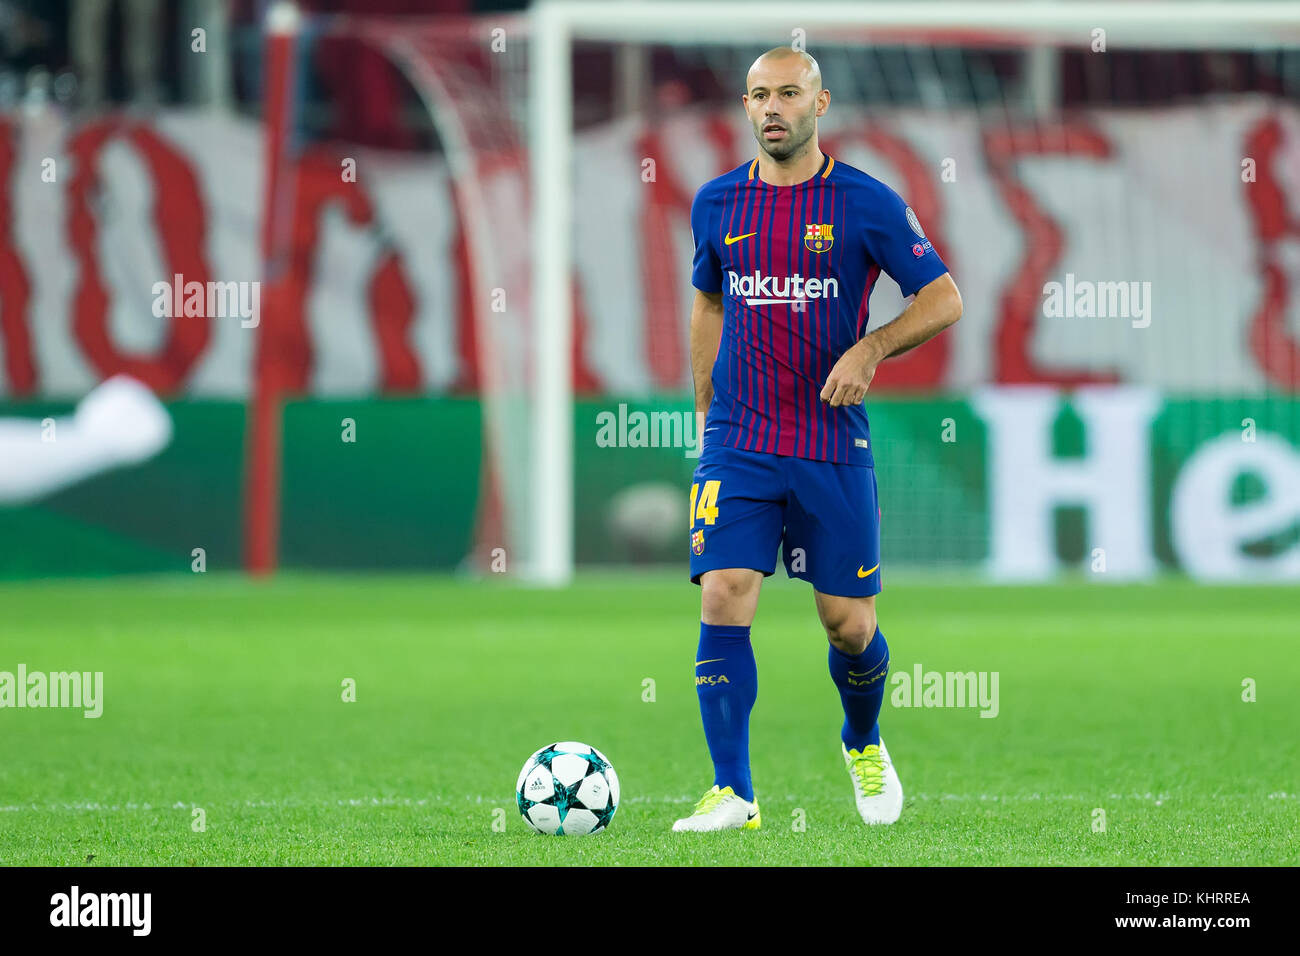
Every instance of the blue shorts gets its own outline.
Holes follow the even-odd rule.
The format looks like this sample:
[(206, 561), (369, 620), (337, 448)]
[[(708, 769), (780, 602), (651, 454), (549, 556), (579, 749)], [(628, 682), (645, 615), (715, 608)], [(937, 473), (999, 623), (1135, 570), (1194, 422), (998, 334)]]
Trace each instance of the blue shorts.
[(882, 591), (880, 564), (880, 512), (874, 468), (706, 445), (693, 476), (691, 490), (690, 578), (695, 584), (706, 571), (731, 568), (755, 569), (767, 576), (774, 574), (778, 544), (782, 549), (787, 575), (809, 581), (817, 591), (830, 595), (856, 597), (875, 595)]

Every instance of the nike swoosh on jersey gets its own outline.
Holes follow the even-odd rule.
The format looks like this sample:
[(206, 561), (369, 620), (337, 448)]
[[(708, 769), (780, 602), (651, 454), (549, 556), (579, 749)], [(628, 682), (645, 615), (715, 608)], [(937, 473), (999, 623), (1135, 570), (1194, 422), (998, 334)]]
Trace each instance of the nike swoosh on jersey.
[(864, 571), (861, 565), (857, 572), (858, 578), (865, 578), (876, 571), (880, 567), (879, 563), (872, 568), (872, 569)]
[(757, 232), (751, 232), (751, 233), (735, 237), (731, 237), (729, 231), (724, 238), (724, 243), (728, 246), (744, 239), (757, 235)]
[(710, 659), (701, 661), (697, 661), (695, 666), (701, 666), (699, 665), (715, 662), (724, 661), (724, 658), (717, 659)]

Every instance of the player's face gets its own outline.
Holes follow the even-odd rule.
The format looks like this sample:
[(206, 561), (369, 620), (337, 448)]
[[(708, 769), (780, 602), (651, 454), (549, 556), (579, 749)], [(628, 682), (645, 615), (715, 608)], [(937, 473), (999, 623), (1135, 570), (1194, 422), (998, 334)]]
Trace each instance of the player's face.
[(825, 102), (829, 100), (829, 93), (819, 88), (819, 82), (810, 78), (806, 67), (799, 60), (783, 60), (771, 65), (757, 65), (748, 76), (748, 91), (743, 99), (759, 146), (777, 161), (784, 160), (801, 152), (816, 132), (816, 119), (825, 109)]

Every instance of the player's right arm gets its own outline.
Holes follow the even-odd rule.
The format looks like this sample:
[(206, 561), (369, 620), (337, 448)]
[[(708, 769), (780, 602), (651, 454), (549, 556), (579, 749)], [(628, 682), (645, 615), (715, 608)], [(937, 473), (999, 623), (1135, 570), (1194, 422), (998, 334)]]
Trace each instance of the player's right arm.
[(695, 248), (692, 271), (692, 283), (696, 290), (691, 312), (690, 331), (690, 356), (694, 387), (697, 422), (702, 437), (703, 421), (713, 397), (712, 371), (720, 345), (723, 319), (722, 268), (716, 245), (717, 227), (712, 220), (716, 204), (710, 201), (708, 183), (694, 197), (691, 210), (691, 228)]
[(690, 352), (697, 417), (706, 413), (713, 397), (712, 370), (719, 350), (723, 318), (722, 292), (705, 292), (697, 289), (692, 307), (690, 325)]

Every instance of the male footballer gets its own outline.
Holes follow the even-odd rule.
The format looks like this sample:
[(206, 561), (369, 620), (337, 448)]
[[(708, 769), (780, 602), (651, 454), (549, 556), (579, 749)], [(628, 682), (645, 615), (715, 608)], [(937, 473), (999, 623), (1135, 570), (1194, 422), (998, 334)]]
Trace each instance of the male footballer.
[[(820, 151), (817, 122), (831, 103), (815, 59), (785, 46), (762, 54), (750, 68), (742, 100), (759, 146), (758, 157), (701, 186), (690, 215), (695, 248), (690, 343), (697, 413), (704, 413), (703, 448), (690, 488), (690, 575), (703, 594), (695, 673), (704, 731), (714, 766), (714, 785), (674, 831), (756, 829), (762, 823), (749, 766), (749, 718), (758, 689), (750, 632), (763, 578), (774, 573), (779, 547), (788, 575), (811, 582), (818, 614), (829, 642), (829, 670), (843, 705), (842, 752), (861, 817), (868, 824), (893, 824), (901, 813), (904, 792), (878, 725), (890, 659), (878, 622), (874, 597), (881, 591), (880, 518), (869, 424), (862, 402), (879, 363), (922, 344), (958, 320), (963, 309), (959, 291), (914, 213), (889, 186)], [(912, 300), (895, 320), (867, 333), (869, 295), (883, 269)]]

